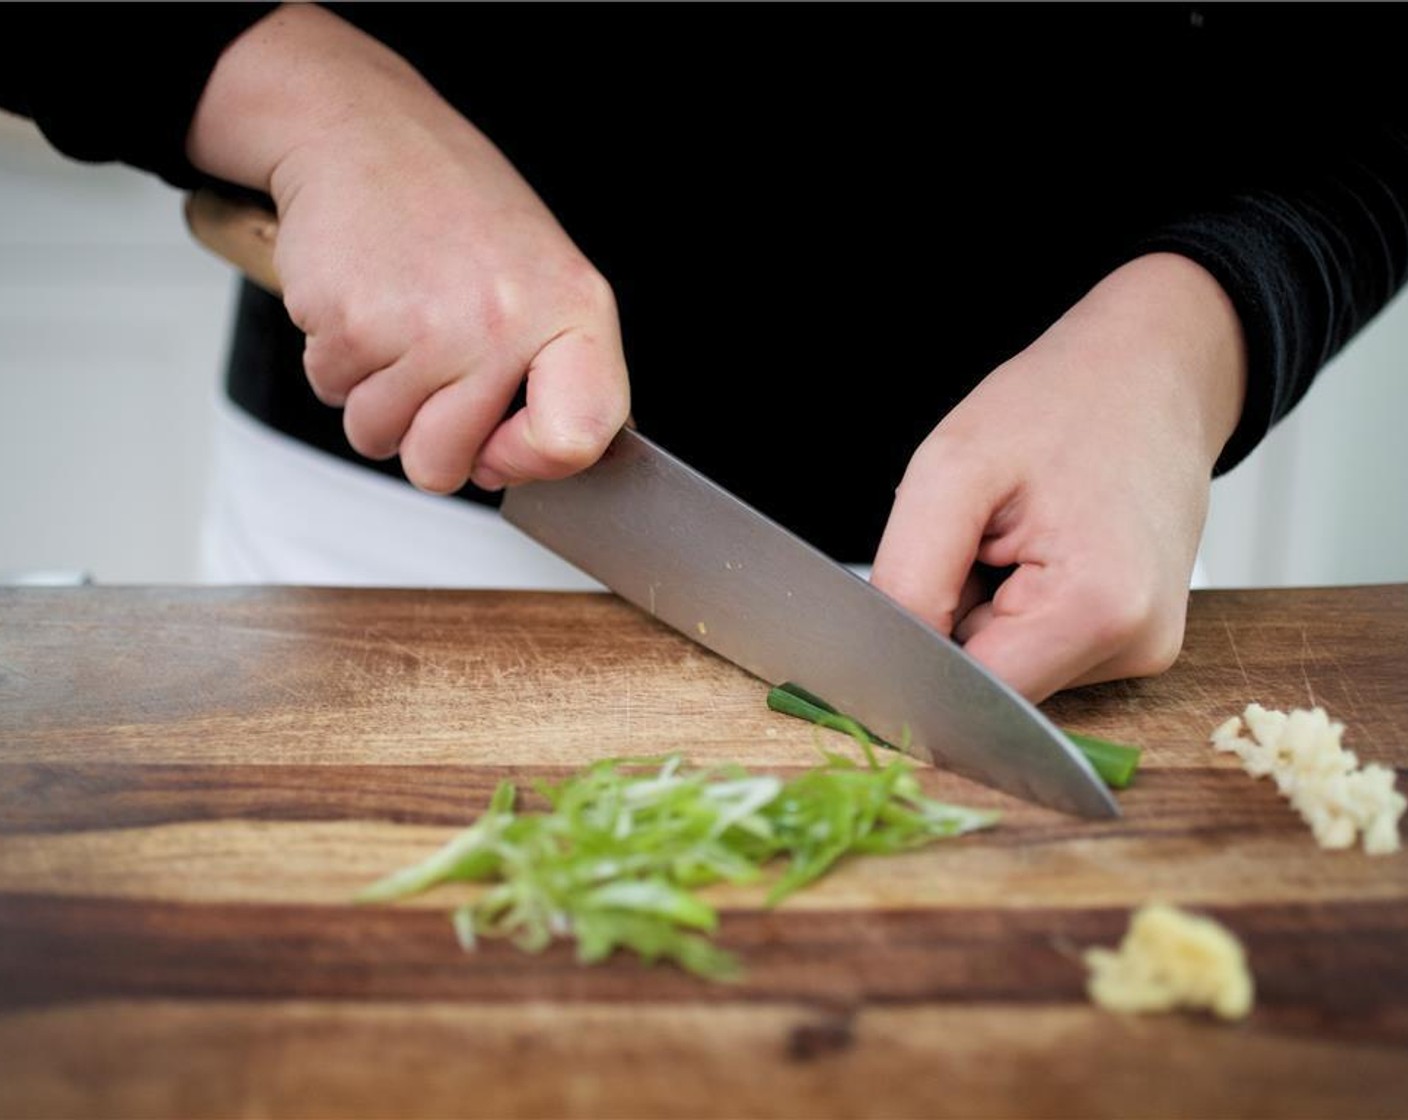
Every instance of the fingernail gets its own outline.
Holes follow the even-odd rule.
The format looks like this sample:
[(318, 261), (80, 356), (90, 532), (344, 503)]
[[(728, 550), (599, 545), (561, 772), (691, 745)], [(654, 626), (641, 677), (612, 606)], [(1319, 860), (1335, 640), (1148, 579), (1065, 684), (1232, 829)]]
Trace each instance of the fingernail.
[(472, 473), (471, 478), (475, 485), (485, 491), (497, 491), (503, 489), (505, 485), (505, 479), (495, 471), (481, 467)]

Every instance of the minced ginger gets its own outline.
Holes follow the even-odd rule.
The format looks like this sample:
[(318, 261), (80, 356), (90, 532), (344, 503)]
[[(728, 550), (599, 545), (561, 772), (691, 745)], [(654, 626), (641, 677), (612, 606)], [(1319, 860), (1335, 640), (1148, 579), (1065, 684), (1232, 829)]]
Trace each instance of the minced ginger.
[(1083, 956), (1089, 971), (1088, 992), (1094, 1003), (1116, 1012), (1163, 1012), (1182, 1008), (1207, 1009), (1223, 1019), (1241, 1019), (1250, 1012), (1253, 1001), (1253, 983), (1242, 944), (1224, 927), (1209, 917), (1193, 915), (1168, 904), (1150, 903), (1136, 912), (1118, 950), (1097, 947), (1086, 950)]
[(1248, 706), (1241, 717), (1232, 717), (1214, 730), (1210, 739), (1217, 750), (1236, 754), (1252, 777), (1272, 776), (1278, 788), (1309, 825), (1318, 844), (1327, 850), (1353, 847), (1362, 834), (1364, 851), (1372, 855), (1390, 854), (1400, 849), (1399, 821), (1408, 802), (1395, 788), (1395, 771), (1379, 764), (1360, 765), (1355, 753), (1341, 747), (1344, 724), (1330, 720), (1323, 708), (1272, 711), (1254, 703)]

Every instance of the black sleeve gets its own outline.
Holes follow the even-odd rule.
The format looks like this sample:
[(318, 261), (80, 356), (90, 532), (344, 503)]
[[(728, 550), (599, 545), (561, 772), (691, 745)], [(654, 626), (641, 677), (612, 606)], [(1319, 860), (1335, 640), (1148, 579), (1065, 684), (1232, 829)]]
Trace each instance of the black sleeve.
[(1241, 421), (1215, 468), (1218, 475), (1235, 467), (1302, 398), (1323, 366), (1395, 296), (1408, 276), (1408, 130), (1402, 99), (1385, 79), (1398, 71), (1382, 48), (1399, 40), (1386, 23), (1361, 5), (1345, 5), (1347, 16), (1316, 5), (1251, 5), (1250, 9), (1280, 9), (1276, 24), (1263, 23), (1260, 12), (1213, 5), (1205, 18), (1232, 21), (1213, 49), (1239, 55), (1217, 60), (1240, 79), (1223, 89), (1219, 109), (1234, 123), (1220, 176), (1223, 189), (1141, 241), (1139, 251), (1174, 251), (1193, 259), (1215, 276), (1233, 301), (1244, 329), (1249, 366), (1248, 392)]
[(38, 3), (6, 5), (6, 32), (0, 39), (0, 106), (32, 119), (57, 150), (75, 159), (90, 162), (121, 162), (155, 173), (175, 187), (191, 187), (205, 178), (185, 158), (186, 135), (201, 93), (225, 46), (278, 5), (255, 3), (126, 3), (64, 4)]

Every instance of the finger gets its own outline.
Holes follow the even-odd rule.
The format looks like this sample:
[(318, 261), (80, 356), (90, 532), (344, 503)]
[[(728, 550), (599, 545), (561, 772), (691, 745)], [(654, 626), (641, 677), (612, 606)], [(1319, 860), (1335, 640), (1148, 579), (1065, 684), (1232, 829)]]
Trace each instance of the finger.
[(353, 386), (347, 394), (344, 407), (343, 426), (350, 444), (359, 453), (371, 459), (388, 459), (396, 454), (417, 413), (433, 394), (456, 378), (442, 366), (434, 377), (423, 354), (406, 355), (391, 365), (368, 376)]
[(972, 612), (986, 603), (988, 595), (987, 583), (982, 573), (976, 567), (969, 572), (964, 582), (953, 615), (954, 621), (953, 632), (956, 636), (961, 630), (965, 621)]
[(971, 612), (956, 635), (969, 653), (1034, 703), (1062, 689), (1107, 680), (1154, 675), (1169, 668), (1182, 643), (1183, 614), (1172, 605), (1161, 605), (1151, 586), (1140, 583), (1136, 577), (1126, 580), (1075, 575), (1076, 568), (1023, 564), (999, 589), (993, 600)]
[(978, 603), (958, 620), (954, 628), (952, 636), (957, 643), (966, 645), (978, 632), (990, 625), (994, 618), (994, 606), (990, 600)]
[(937, 434), (927, 439), (915, 454), (900, 485), (872, 569), (871, 582), (941, 632), (951, 634), (955, 623), (979, 597), (973, 569), (985, 534), (1011, 495), (1003, 476), (978, 459), (956, 453), (959, 449)]
[[(1014, 619), (1002, 619), (989, 616), (981, 622), (981, 634), (964, 642), (964, 648), (976, 659), (1034, 703), (1039, 703), (1060, 691), (1112, 681), (1156, 676), (1172, 666), (1178, 649), (1161, 644), (1126, 649), (1114, 657), (1091, 660), (1093, 646), (1088, 644), (1062, 649), (1049, 632)], [(1012, 650), (1042, 642), (1048, 643), (1048, 653), (1038, 656), (1007, 656)]]
[(1059, 576), (1047, 567), (1029, 563), (1018, 568), (998, 590), (993, 599), (969, 613), (955, 635), (968, 653), (1029, 700), (1040, 702), (1106, 658), (1100, 636), (1084, 616), (1080, 595), (1062, 592)]
[(496, 429), (483, 447), (473, 474), (475, 483), (489, 490), (523, 480), (563, 478), (594, 463), (626, 421), (630, 410), (629, 381), (617, 331), (613, 328), (596, 334), (577, 329), (560, 334), (539, 351), (528, 372), (526, 405)]
[(352, 324), (345, 324), (336, 329), (328, 328), (310, 330), (305, 339), (304, 356), (304, 369), (310, 385), (320, 401), (334, 407), (342, 406), (353, 388), (374, 372), (392, 366), (405, 350), (398, 342), (367, 329), (361, 329)]
[(407, 477), (420, 489), (439, 494), (452, 493), (465, 485), (480, 448), (501, 419), (511, 400), (516, 384), (512, 376), (477, 376), (454, 381), (434, 392), (417, 410), (400, 442), (400, 458)]

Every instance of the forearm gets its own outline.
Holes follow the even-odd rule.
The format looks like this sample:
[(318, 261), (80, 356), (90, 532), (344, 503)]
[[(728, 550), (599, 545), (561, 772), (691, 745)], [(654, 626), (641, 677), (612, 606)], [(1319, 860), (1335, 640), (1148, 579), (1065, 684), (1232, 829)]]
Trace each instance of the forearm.
[[(1255, 77), (1226, 99), (1225, 110), (1237, 125), (1236, 140), (1204, 176), (1215, 188), (1133, 244), (1132, 255), (1165, 252), (1184, 255), (1208, 269), (1230, 297), (1244, 328), (1247, 359), (1247, 393), (1240, 423), (1218, 463), (1219, 474), (1234, 467), (1299, 402), (1326, 364), (1391, 301), (1408, 277), (1408, 123), (1397, 78), (1397, 34), (1387, 25), (1394, 11), (1379, 5), (1308, 7), (1308, 14), (1253, 4), (1217, 13), (1237, 33), (1229, 43)], [(1283, 22), (1294, 31), (1274, 53), (1262, 49)]]
[(1105, 393), (1128, 398), (1128, 407), (1152, 412), (1180, 434), (1190, 453), (1202, 456), (1210, 470), (1238, 425), (1243, 406), (1247, 376), (1246, 351), (1241, 321), (1231, 299), (1210, 272), (1187, 258), (1169, 253), (1155, 253), (1136, 259), (1107, 276), (1049, 330), (1050, 341), (1061, 341), (1086, 353), (1096, 347), (1112, 355), (1112, 363), (1072, 368), (1070, 377), (1103, 376)]
[(316, 4), (291, 4), (275, 9), (228, 46), (212, 72), (191, 122), (185, 149), (193, 165), (216, 177), (254, 189), (273, 192), (279, 171), (293, 153), (346, 127), (380, 119), (405, 119), (404, 106), (414, 102), (419, 112), (439, 99), (412, 67), (384, 45)]

